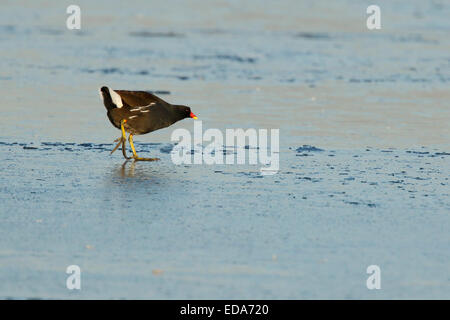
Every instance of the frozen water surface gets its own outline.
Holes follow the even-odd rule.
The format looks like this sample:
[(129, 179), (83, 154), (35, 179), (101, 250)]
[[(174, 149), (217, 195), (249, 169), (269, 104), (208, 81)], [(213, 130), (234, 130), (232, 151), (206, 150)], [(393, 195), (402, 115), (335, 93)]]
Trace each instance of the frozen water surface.
[[(0, 298), (140, 298), (169, 299), (200, 298), (288, 299), (331, 298), (450, 298), (450, 192), (449, 183), (450, 161), (450, 37), (450, 7), (446, 1), (377, 1), (382, 11), (382, 30), (368, 31), (365, 25), (365, 5), (349, 1), (278, 1), (261, 5), (259, 1), (171, 1), (157, 2), (137, 1), (136, 6), (110, 1), (77, 1), (82, 11), (82, 30), (73, 32), (65, 28), (65, 3), (19, 0), (0, 3), (0, 202)], [(161, 157), (161, 162), (124, 163), (120, 152), (108, 155), (119, 132), (109, 124), (97, 90), (104, 83), (116, 89), (150, 89), (171, 103), (188, 104), (203, 122), (203, 128), (280, 128), (280, 171), (272, 176), (261, 176), (259, 165), (174, 165), (171, 160), (171, 134), (174, 128), (193, 130), (193, 121), (187, 118), (170, 128), (135, 138), (139, 155)], [(80, 265), (82, 272), (82, 290), (73, 292), (66, 289), (67, 265)], [(366, 267), (379, 264), (382, 276), (382, 290), (366, 289)]]

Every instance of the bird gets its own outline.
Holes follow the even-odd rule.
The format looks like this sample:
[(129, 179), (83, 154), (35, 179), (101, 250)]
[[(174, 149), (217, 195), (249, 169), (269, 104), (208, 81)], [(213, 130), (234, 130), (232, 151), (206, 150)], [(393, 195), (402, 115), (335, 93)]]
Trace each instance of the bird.
[[(192, 112), (190, 107), (183, 105), (174, 105), (169, 103), (149, 92), (145, 91), (114, 90), (106, 86), (102, 86), (99, 91), (101, 97), (104, 105), (107, 111), (107, 116), (114, 127), (121, 130), (122, 135), (113, 142), (118, 142), (110, 154), (116, 151), (121, 144), (124, 158), (128, 160), (133, 158), (136, 161), (156, 161), (160, 158), (143, 158), (138, 156), (135, 149), (133, 141), (133, 136), (146, 134), (169, 126), (183, 119), (188, 118), (199, 119)], [(133, 153), (133, 157), (128, 157), (126, 153), (126, 133), (129, 133), (128, 139)]]

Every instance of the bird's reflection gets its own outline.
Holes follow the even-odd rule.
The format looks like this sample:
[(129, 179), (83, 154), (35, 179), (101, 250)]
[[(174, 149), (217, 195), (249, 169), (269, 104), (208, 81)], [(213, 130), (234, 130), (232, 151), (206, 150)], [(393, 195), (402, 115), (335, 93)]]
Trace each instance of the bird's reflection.
[[(135, 175), (135, 170), (136, 162), (134, 161), (127, 160), (121, 165), (120, 170), (120, 176), (123, 177), (134, 177)], [(127, 163), (130, 162), (132, 163), (130, 165), (127, 170)]]
[(152, 166), (147, 162), (137, 162), (130, 160), (114, 164), (111, 167), (105, 168), (104, 185), (101, 189), (103, 194), (102, 201), (118, 209), (128, 211), (131, 207), (137, 211), (141, 210), (135, 204), (148, 200), (150, 194), (154, 196), (166, 192), (170, 186), (167, 182), (167, 178), (169, 173), (165, 167), (157, 166)]
[[(163, 174), (161, 168), (162, 167), (147, 166), (148, 163), (133, 161), (135, 160), (126, 160), (120, 165), (113, 167), (113, 175), (112, 177), (114, 182), (122, 184), (126, 181), (129, 183), (136, 182), (149, 181), (155, 184), (161, 183)], [(121, 178), (118, 181), (117, 178)]]

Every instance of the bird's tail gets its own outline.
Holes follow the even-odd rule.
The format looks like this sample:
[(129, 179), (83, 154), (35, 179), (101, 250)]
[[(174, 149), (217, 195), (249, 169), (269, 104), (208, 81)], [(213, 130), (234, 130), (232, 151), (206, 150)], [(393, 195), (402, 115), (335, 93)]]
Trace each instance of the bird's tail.
[(123, 106), (123, 103), (121, 98), (120, 95), (113, 90), (106, 86), (102, 86), (99, 91), (101, 97), (103, 101), (104, 105), (108, 111), (115, 108), (119, 108)]

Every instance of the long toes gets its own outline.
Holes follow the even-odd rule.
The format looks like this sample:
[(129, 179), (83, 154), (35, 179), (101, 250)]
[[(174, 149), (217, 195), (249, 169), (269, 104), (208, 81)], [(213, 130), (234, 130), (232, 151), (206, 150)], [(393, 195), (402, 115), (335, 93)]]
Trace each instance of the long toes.
[(158, 161), (161, 159), (157, 158), (146, 158), (134, 157), (134, 160), (137, 161)]
[(110, 153), (111, 154), (115, 152), (117, 150), (121, 143), (119, 142)]

